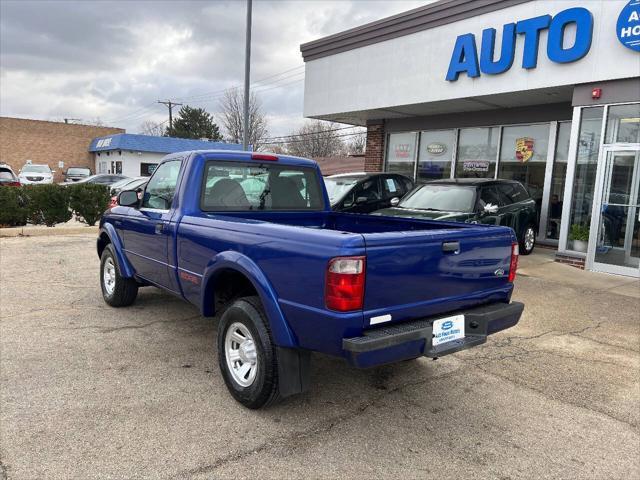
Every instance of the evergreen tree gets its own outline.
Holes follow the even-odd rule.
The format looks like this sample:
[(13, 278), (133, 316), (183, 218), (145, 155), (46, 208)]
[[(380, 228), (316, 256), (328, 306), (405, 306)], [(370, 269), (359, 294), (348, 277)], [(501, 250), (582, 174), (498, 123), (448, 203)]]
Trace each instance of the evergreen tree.
[(212, 116), (202, 108), (194, 108), (187, 106), (182, 106), (177, 117), (173, 121), (173, 127), (168, 127), (164, 136), (193, 139), (201, 139), (205, 138), (211, 141), (222, 141), (222, 136), (220, 133), (218, 125), (214, 122)]

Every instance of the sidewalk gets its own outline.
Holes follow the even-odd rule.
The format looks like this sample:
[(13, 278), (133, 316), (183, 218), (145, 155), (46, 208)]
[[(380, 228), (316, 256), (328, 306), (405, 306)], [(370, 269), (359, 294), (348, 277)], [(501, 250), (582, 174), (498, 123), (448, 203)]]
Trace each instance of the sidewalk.
[(7, 237), (30, 236), (64, 235), (69, 235), (87, 233), (97, 233), (98, 229), (97, 223), (95, 226), (89, 226), (73, 218), (68, 222), (59, 224), (53, 227), (49, 227), (42, 225), (29, 225), (17, 227), (0, 228), (0, 238)]
[(554, 261), (555, 251), (551, 249), (537, 248), (530, 256), (519, 256), (518, 275), (536, 278), (542, 278), (549, 281), (561, 283), (565, 285), (580, 286), (590, 289), (601, 291), (615, 290), (617, 294), (640, 299), (640, 280), (636, 278), (587, 271), (563, 264)]

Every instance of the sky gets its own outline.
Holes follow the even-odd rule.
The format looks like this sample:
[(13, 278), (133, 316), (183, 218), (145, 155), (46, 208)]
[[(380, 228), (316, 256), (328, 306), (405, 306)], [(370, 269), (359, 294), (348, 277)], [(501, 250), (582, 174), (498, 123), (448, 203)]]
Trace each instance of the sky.
[[(125, 128), (130, 133), (138, 133), (144, 121), (167, 122), (168, 108), (155, 102), (169, 99), (205, 109), (215, 115), (219, 108), (220, 95), (225, 88), (243, 85), (246, 5), (244, 1), (60, 1), (0, 0), (0, 115), (58, 121), (68, 118), (84, 123), (99, 121), (106, 125)], [(299, 44), (426, 4), (430, 1), (404, 0), (265, 1), (253, 0), (252, 55), (252, 87), (260, 99), (269, 122), (269, 136), (286, 135), (302, 125), (304, 65), (299, 49)]]

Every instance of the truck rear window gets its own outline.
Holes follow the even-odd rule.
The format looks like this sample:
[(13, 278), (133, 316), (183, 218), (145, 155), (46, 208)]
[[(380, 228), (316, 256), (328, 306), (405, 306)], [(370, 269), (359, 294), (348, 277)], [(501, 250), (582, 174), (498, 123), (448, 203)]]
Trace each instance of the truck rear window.
[(206, 163), (201, 198), (201, 210), (209, 212), (221, 211), (278, 210), (322, 210), (324, 206), (322, 192), (316, 171), (312, 168), (266, 164), (211, 161)]

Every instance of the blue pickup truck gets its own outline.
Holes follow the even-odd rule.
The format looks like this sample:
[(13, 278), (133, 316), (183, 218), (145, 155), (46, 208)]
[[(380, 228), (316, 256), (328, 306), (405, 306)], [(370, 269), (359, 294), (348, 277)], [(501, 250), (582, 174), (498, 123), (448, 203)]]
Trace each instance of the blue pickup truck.
[(523, 312), (523, 303), (510, 302), (518, 257), (518, 243), (512, 230), (504, 227), (332, 212), (317, 163), (307, 159), (247, 152), (199, 151), (169, 155), (158, 166), (142, 193), (126, 190), (119, 194), (117, 205), (106, 212), (101, 221), (97, 244), (102, 292), (106, 303), (116, 308), (133, 304), (140, 286), (156, 286), (195, 305), (206, 318), (220, 315), (218, 330), (218, 362), (231, 396), (249, 408), (258, 408), (309, 388), (310, 353), (314, 351), (345, 358), (349, 363), (364, 368), (426, 356), (436, 358), (486, 342), (487, 336), (515, 325)]

